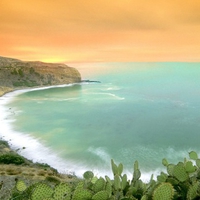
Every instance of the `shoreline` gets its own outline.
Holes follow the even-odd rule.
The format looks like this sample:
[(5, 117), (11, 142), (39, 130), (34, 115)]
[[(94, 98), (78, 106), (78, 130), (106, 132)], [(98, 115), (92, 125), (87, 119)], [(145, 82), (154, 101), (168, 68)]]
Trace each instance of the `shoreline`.
[[(78, 177), (82, 177), (83, 173), (88, 170), (92, 170), (97, 176), (102, 176), (106, 175), (110, 176), (113, 175), (106, 170), (104, 171), (100, 171), (97, 169), (89, 169), (82, 163), (67, 161), (59, 157), (59, 152), (53, 151), (49, 148), (41, 141), (27, 133), (25, 134), (14, 131), (13, 133), (12, 127), (10, 123), (12, 123), (9, 118), (9, 114), (14, 111), (12, 108), (7, 107), (6, 109), (5, 105), (14, 98), (18, 94), (30, 91), (38, 90), (42, 90), (50, 88), (64, 87), (68, 87), (77, 84), (89, 84), (87, 83), (75, 83), (73, 84), (57, 85), (45, 87), (25, 88), (14, 90), (3, 95), (0, 99), (0, 112), (3, 105), (4, 107), (4, 119), (7, 115), (7, 119), (2, 120), (7, 124), (2, 123), (7, 127), (7, 132), (6, 137), (1, 138), (7, 141), (11, 144), (11, 148), (15, 150), (20, 148), (19, 154), (23, 156), (28, 159), (32, 160), (33, 162), (46, 163), (57, 170), (60, 173), (74, 175)], [(156, 168), (155, 171), (148, 171), (142, 173), (142, 180), (148, 180), (152, 172), (154, 175), (158, 173), (158, 171)], [(1, 135), (6, 136), (0, 128), (0, 133), (0, 137)], [(132, 175), (130, 171), (125, 172), (131, 177)], [(29, 145), (27, 146), (27, 144), (31, 144), (31, 148)], [(0, 115), (0, 121), (2, 118)], [(23, 147), (27, 147), (24, 150)], [(12, 134), (12, 139), (11, 137)], [(3, 103), (4, 100), (4, 104)]]
[[(20, 133), (12, 129), (11, 124), (13, 120), (12, 118), (15, 113), (12, 108), (6, 107), (7, 104), (14, 98), (19, 94), (31, 91), (38, 90), (42, 90), (50, 88), (63, 87), (68, 87), (81, 83), (76, 83), (72, 84), (56, 85), (52, 86), (42, 87), (27, 88), (17, 89), (6, 93), (2, 96), (0, 96), (0, 110), (1, 114), (0, 119), (2, 125), (0, 129), (0, 139), (3, 140), (7, 141), (13, 151), (16, 151), (17, 149), (21, 149), (18, 153), (33, 162), (46, 163), (57, 170), (58, 170), (59, 173), (72, 174), (74, 175), (76, 170), (71, 171), (72, 166), (75, 166), (75, 164), (69, 163), (60, 158), (58, 153), (52, 151), (37, 139), (30, 135), (26, 133), (27, 134)], [(78, 175), (81, 176), (85, 172), (83, 169), (83, 171), (79, 169)], [(27, 147), (24, 150), (23, 147)], [(37, 155), (34, 153), (37, 152)], [(30, 144), (32, 145), (27, 145)]]

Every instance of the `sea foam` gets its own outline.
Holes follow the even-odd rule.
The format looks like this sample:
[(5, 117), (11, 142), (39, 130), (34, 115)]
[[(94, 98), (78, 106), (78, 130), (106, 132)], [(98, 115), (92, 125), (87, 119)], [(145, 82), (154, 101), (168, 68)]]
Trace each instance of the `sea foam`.
[(41, 88), (27, 89), (19, 90), (8, 93), (1, 97), (0, 98), (0, 135), (1, 139), (8, 141), (9, 144), (13, 150), (18, 150), (18, 153), (23, 156), (34, 162), (46, 163), (55, 168), (62, 173), (74, 173), (78, 176), (82, 176), (86, 167), (81, 166), (77, 166), (77, 164), (72, 162), (68, 162), (61, 158), (58, 153), (53, 152), (49, 147), (47, 147), (40, 141), (29, 134), (16, 131), (14, 129), (12, 126), (12, 122), (14, 122), (17, 112), (10, 107), (8, 107), (8, 103), (14, 100), (18, 95), (29, 91), (40, 90), (57, 87), (65, 87), (72, 86), (72, 83), (67, 85), (63, 85), (46, 87)]

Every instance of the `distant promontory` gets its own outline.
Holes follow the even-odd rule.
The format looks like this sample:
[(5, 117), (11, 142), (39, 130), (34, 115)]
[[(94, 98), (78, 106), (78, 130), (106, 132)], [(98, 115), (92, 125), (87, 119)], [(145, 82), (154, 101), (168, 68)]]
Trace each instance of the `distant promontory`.
[(65, 84), (76, 83), (81, 82), (81, 76), (78, 70), (74, 68), (68, 66), (64, 64), (56, 63), (47, 63), (36, 61), (23, 61), (16, 59), (4, 57), (0, 57), (0, 96), (8, 92), (18, 89), (28, 88), (35, 87), (39, 87), (55, 85), (60, 85)]

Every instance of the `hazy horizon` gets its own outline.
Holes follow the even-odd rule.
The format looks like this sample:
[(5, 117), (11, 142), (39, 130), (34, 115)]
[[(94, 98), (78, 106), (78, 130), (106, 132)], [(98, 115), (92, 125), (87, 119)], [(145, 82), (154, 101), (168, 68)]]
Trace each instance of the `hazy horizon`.
[(174, 0), (164, 1), (154, 0), (150, 2), (145, 1), (127, 0), (123, 1), (119, 0), (111, 1), (100, 0), (92, 1), (88, 0), (84, 1), (76, 0), (41, 1), (37, 0), (33, 1), (27, 1), (23, 0), (13, 1), (2, 0), (0, 4), (0, 15), (1, 19), (0, 30), (0, 38), (1, 42), (0, 51), (2, 56), (17, 58), (23, 60), (30, 60), (34, 61), (38, 60), (48, 62), (63, 62), (67, 63), (80, 62), (119, 62), (126, 61), (136, 62), (148, 62), (152, 61), (156, 62), (165, 61), (200, 62), (200, 41), (199, 37), (200, 33), (200, 0), (194, 0), (186, 1)]

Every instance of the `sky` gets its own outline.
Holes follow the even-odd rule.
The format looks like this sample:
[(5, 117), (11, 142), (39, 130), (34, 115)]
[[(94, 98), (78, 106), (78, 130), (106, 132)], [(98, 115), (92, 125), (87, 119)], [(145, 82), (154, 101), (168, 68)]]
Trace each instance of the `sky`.
[(17, 58), (23, 60), (38, 60), (46, 62), (62, 62), (69, 63), (92, 62), (138, 62), (171, 61), (194, 62), (200, 62), (200, 0), (83, 0), (0, 0), (0, 55), (3, 56)]

